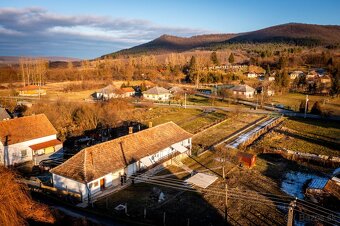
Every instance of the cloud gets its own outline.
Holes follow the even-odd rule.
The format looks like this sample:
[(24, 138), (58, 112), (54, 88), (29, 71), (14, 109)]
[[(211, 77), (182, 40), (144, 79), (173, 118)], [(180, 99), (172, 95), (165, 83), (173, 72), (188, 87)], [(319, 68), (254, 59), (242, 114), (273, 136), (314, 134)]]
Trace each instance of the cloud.
[[(180, 27), (172, 27), (159, 25), (146, 20), (121, 18), (114, 18), (105, 16), (69, 15), (56, 14), (48, 11), (42, 8), (32, 7), (30, 8), (0, 8), (0, 52), (10, 55), (32, 55), (32, 53), (42, 55), (46, 54), (46, 48), (50, 48), (47, 52), (52, 53), (55, 49), (56, 54), (62, 54), (60, 47), (64, 47), (67, 56), (86, 57), (95, 57), (122, 48), (126, 48), (147, 42), (163, 34), (169, 34), (183, 36), (190, 36), (209, 32), (205, 30)], [(87, 54), (85, 50), (79, 51), (83, 47), (90, 47)], [(85, 53), (85, 56), (80, 55)]]

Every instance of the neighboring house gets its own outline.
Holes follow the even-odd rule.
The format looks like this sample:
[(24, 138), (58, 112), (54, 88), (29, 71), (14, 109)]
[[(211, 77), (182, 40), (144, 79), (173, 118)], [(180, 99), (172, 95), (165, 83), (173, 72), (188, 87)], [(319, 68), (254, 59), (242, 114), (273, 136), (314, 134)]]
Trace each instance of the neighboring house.
[(264, 88), (261, 86), (260, 86), (256, 88), (256, 91), (258, 94), (262, 94), (263, 90), (264, 92), (267, 96), (274, 96), (275, 92), (274, 90), (269, 87)]
[(62, 143), (56, 138), (57, 132), (53, 126), (44, 114), (40, 114), (38, 115), (27, 116), (23, 117), (0, 121), (0, 164), (7, 166), (29, 161), (33, 161), (36, 165), (42, 160), (46, 159), (57, 152), (59, 155), (62, 151)]
[(133, 96), (135, 94), (135, 90), (134, 89), (130, 87), (124, 88), (116, 88), (116, 87), (112, 85), (109, 85), (101, 89), (94, 93), (94, 98), (98, 99), (99, 100), (108, 100), (114, 98), (124, 98)]
[(318, 73), (315, 71), (311, 71), (306, 75), (306, 79), (313, 79), (319, 77)]
[(43, 87), (35, 85), (27, 85), (29, 86), (25, 86), (19, 89), (19, 96), (37, 96), (46, 95), (46, 91)]
[(7, 110), (4, 108), (0, 108), (0, 122), (2, 120), (11, 119), (11, 117)]
[(170, 91), (162, 87), (158, 87), (156, 86), (144, 92), (143, 93), (143, 97), (146, 99), (157, 101), (166, 101), (170, 99), (171, 95)]
[(331, 77), (329, 75), (325, 75), (321, 77), (320, 78), (320, 82), (323, 84), (330, 84), (331, 82)]
[(119, 97), (124, 98), (131, 97), (135, 95), (135, 90), (131, 87), (125, 87), (127, 88), (122, 88), (120, 89), (121, 93), (121, 96)]
[(122, 182), (122, 177), (128, 179), (133, 175), (141, 171), (154, 170), (156, 166), (170, 161), (174, 158), (181, 158), (191, 153), (191, 144), (192, 135), (184, 130), (173, 122), (170, 122), (134, 133), (109, 141), (86, 148), (82, 150), (65, 162), (50, 171), (53, 177), (53, 186), (61, 190), (66, 190), (82, 194), (82, 201), (88, 200), (92, 197), (100, 193), (107, 188), (116, 188), (120, 186)]
[(171, 94), (179, 94), (184, 93), (184, 90), (181, 88), (177, 86), (173, 86), (175, 87), (171, 87), (169, 90)]
[(96, 91), (94, 94), (94, 97), (97, 99), (102, 99), (107, 100), (113, 98), (114, 98), (115, 95), (114, 92), (117, 88), (112, 85), (109, 85), (105, 87)]
[(255, 93), (255, 89), (247, 85), (238, 85), (230, 89), (232, 90), (234, 95), (238, 95), (243, 96), (247, 98), (253, 98), (253, 97)]
[(273, 76), (269, 76), (268, 79), (270, 81), (275, 81), (275, 77)]
[(301, 77), (305, 74), (301, 71), (294, 71), (290, 73), (290, 79), (293, 80), (297, 78)]
[(249, 72), (247, 75), (248, 78), (254, 78), (258, 77), (258, 74), (257, 74), (253, 72)]

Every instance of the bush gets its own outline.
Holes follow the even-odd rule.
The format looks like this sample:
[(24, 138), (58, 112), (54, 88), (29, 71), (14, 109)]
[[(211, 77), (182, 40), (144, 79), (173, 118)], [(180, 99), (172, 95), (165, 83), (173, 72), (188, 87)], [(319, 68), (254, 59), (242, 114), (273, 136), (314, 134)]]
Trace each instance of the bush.
[(322, 110), (321, 106), (318, 101), (316, 101), (313, 106), (311, 110), (312, 115), (313, 114), (320, 115), (322, 114)]

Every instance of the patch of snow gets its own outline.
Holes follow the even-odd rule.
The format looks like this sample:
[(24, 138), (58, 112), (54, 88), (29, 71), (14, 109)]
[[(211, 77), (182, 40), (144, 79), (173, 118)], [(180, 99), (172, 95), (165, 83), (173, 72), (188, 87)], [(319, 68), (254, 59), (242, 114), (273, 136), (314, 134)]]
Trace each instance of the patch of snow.
[(307, 180), (313, 179), (317, 179), (321, 180), (326, 179), (326, 178), (318, 176), (314, 174), (310, 173), (305, 173), (293, 171), (289, 171), (291, 172), (286, 173), (285, 177), (281, 185), (281, 190), (285, 192), (286, 194), (302, 199), (304, 198), (304, 194), (303, 187)]

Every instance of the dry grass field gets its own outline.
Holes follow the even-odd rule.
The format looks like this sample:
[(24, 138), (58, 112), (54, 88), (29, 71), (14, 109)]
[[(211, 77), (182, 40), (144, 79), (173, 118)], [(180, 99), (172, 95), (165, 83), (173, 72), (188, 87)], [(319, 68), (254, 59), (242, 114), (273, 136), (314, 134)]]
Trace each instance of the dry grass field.
[(143, 121), (147, 124), (149, 121), (153, 122), (153, 125), (158, 125), (166, 122), (173, 121), (184, 129), (191, 133), (195, 133), (203, 127), (208, 126), (214, 123), (219, 120), (221, 120), (227, 116), (226, 112), (219, 111), (208, 113), (204, 113), (202, 110), (198, 109), (171, 108), (155, 107), (145, 113)]
[(193, 150), (194, 154), (198, 149), (206, 148), (214, 144), (222, 139), (227, 137), (236, 131), (252, 123), (261, 117), (260, 115), (254, 114), (234, 114), (230, 113), (229, 112), (228, 117), (225, 121), (218, 125), (208, 129), (201, 133), (193, 137)]

